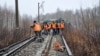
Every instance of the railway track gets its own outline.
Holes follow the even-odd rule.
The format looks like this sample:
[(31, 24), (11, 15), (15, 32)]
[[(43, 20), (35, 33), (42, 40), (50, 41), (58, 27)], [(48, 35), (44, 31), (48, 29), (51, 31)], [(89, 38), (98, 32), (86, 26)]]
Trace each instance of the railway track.
[[(58, 35), (52, 36), (53, 35), (49, 35), (47, 36), (43, 36), (45, 37), (45, 41), (42, 43), (32, 42), (34, 39), (34, 37), (29, 38), (23, 41), (12, 46), (7, 49), (7, 48), (1, 52), (0, 53), (1, 53), (0, 56), (26, 56), (24, 55), (32, 56), (72, 56), (72, 54), (69, 47), (68, 46), (63, 36)], [(66, 50), (63, 52), (55, 51), (53, 47), (53, 43), (56, 41), (59, 41), (59, 43), (62, 43), (60, 44), (66, 47)], [(17, 55), (15, 54), (18, 53)], [(26, 45), (27, 47), (25, 47)], [(24, 49), (26, 48), (26, 50)], [(30, 43), (32, 44), (29, 44)]]
[(44, 49), (46, 45), (51, 37), (50, 35), (46, 36), (48, 35), (43, 35), (44, 39), (44, 41), (43, 42), (39, 42), (35, 41), (31, 43), (26, 47), (24, 48), (20, 51), (13, 56), (41, 56), (42, 52)]
[(11, 45), (0, 50), (0, 56), (13, 56), (17, 51), (17, 50), (21, 49), (21, 48), (26, 46), (28, 44), (33, 40), (34, 42), (34, 37), (29, 37), (31, 38), (28, 38), (24, 40)]
[[(71, 51), (67, 44), (67, 42), (65, 40), (64, 36), (56, 35), (57, 36), (52, 36), (49, 40), (44, 49), (42, 52), (42, 55), (40, 56), (73, 56)], [(53, 43), (56, 41), (60, 41), (58, 42), (62, 44), (61, 45), (65, 46), (66, 50), (63, 52), (55, 51), (53, 47)]]

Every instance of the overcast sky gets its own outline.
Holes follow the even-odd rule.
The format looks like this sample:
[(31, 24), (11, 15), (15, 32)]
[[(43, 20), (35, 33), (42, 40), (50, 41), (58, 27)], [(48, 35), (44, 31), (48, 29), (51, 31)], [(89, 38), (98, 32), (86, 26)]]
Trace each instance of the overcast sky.
[[(37, 5), (38, 2), (42, 3), (42, 1), (45, 1), (44, 6), (44, 13), (43, 13), (41, 9), (41, 13), (46, 14), (47, 13), (51, 13), (56, 12), (57, 8), (59, 8), (64, 11), (67, 10), (73, 10), (80, 9), (81, 5), (82, 7), (82, 8), (86, 9), (86, 8), (90, 7), (88, 8), (92, 8), (97, 5), (98, 5), (99, 1), (100, 0), (19, 0), (19, 11), (21, 15), (25, 14), (30, 15), (34, 17), (37, 15), (37, 10), (38, 12), (37, 7), (38, 3)], [(3, 6), (6, 4), (8, 8), (9, 7), (12, 8), (14, 11), (15, 7), (15, 0), (0, 0), (0, 5)]]

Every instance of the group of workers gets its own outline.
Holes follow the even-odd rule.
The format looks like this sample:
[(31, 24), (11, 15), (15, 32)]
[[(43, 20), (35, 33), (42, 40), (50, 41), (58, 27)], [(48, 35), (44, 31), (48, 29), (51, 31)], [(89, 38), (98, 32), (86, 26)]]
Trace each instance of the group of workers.
[[(46, 22), (42, 24), (41, 23), (37, 21), (33, 21), (33, 26), (30, 27), (33, 29), (33, 30), (35, 34), (35, 36), (40, 37), (38, 38), (42, 38), (41, 35), (43, 33), (41, 33), (43, 29), (46, 35), (47, 35), (51, 33), (51, 29), (53, 31), (52, 34), (52, 35), (56, 35), (61, 34), (61, 36), (65, 26), (63, 19), (62, 21), (58, 21)], [(60, 50), (59, 49), (64, 50), (64, 46), (60, 46), (60, 43), (59, 42), (55, 42), (54, 45), (55, 50), (58, 50), (56, 49)]]
[(62, 32), (64, 28), (64, 21), (63, 20), (59, 22), (55, 21), (47, 23), (47, 22), (44, 23), (43, 28), (46, 33), (46, 34), (50, 34), (51, 30), (53, 31), (53, 35), (59, 34), (62, 33)]
[(41, 32), (43, 29), (46, 34), (50, 34), (51, 30), (53, 31), (53, 35), (60, 34), (61, 34), (65, 26), (64, 23), (63, 19), (62, 21), (58, 22), (55, 21), (51, 22), (46, 22), (42, 24), (41, 23), (37, 21), (33, 21), (33, 26), (30, 27), (33, 29), (33, 30), (36, 36), (41, 36)]

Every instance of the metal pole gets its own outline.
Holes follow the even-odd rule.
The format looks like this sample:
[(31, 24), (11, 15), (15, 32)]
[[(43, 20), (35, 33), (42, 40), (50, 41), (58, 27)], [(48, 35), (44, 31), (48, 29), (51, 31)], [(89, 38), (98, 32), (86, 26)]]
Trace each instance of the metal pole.
[(15, 10), (16, 16), (15, 14), (16, 19), (15, 23), (16, 21), (16, 28), (20, 27), (19, 26), (19, 18), (18, 7), (18, 0), (15, 0)]
[(39, 6), (39, 1), (38, 4), (38, 23), (40, 21), (39, 12), (40, 7)]
[(18, 8), (18, 0), (15, 0), (15, 15), (16, 21), (15, 19), (16, 25), (16, 27), (14, 35), (15, 39), (15, 41), (18, 41), (19, 39), (19, 33), (18, 35), (19, 31), (19, 21)]

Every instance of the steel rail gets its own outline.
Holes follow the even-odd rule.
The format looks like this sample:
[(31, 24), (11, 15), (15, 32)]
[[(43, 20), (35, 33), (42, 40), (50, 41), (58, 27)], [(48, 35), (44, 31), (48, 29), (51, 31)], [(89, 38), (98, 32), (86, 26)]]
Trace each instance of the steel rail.
[(73, 55), (68, 45), (66, 40), (65, 39), (63, 35), (62, 38), (62, 39), (64, 43), (66, 50), (67, 48), (68, 56), (73, 56)]
[(23, 41), (18, 44), (14, 45), (10, 47), (1, 54), (1, 56), (8, 56), (15, 52), (17, 52), (15, 51), (19, 49), (28, 43), (32, 40), (34, 39), (34, 37), (30, 37), (32, 38), (29, 38)]
[(42, 52), (41, 56), (48, 56), (50, 49), (53, 37), (51, 36), (50, 36), (47, 43), (46, 44)]

